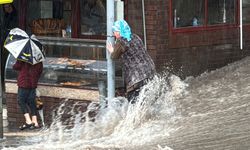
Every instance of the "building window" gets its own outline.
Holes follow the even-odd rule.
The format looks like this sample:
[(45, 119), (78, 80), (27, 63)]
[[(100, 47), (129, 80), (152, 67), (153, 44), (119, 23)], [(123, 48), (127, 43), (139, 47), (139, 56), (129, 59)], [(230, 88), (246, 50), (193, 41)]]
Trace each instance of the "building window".
[(200, 26), (204, 24), (204, 7), (205, 1), (199, 0), (173, 0), (173, 21), (174, 25), (173, 23), (174, 28), (187, 27), (196, 26)]
[(193, 27), (201, 27), (214, 25), (227, 24), (236, 24), (236, 17), (237, 13), (236, 12), (237, 0), (172, 0), (172, 10), (173, 26), (174, 28)]
[[(55, 36), (59, 37), (64, 36), (71, 36), (71, 0), (31, 0), (33, 1), (28, 1), (27, 8), (26, 24), (27, 26), (26, 30), (28, 33), (32, 33), (39, 36)], [(67, 31), (67, 35), (62, 34), (63, 32), (62, 33), (63, 30)]]
[(80, 0), (80, 18), (81, 22), (80, 23), (80, 27), (81, 35), (106, 35), (106, 0)]
[(244, 24), (249, 24), (250, 22), (250, 15), (249, 17), (250, 11), (250, 0), (242, 0), (242, 19)]
[[(25, 17), (26, 31), (41, 36), (57, 36), (78, 38), (91, 39), (106, 39), (107, 16), (105, 15), (107, 14), (106, 10), (107, 0), (78, 0), (74, 1), (70, 0), (30, 0), (25, 2), (25, 7), (27, 7), (27, 12)], [(120, 19), (124, 17), (124, 0), (115, 0), (115, 19)]]
[(236, 23), (235, 19), (236, 11), (235, 12), (236, 4), (236, 0), (208, 0), (208, 23), (209, 25), (222, 24), (231, 24)]

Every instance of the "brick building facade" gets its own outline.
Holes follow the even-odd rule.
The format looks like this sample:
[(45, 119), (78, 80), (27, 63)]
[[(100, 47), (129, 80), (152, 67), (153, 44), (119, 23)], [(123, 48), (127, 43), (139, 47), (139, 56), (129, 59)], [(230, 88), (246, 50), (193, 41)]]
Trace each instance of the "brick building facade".
[[(241, 59), (249, 55), (249, 32), (250, 28), (246, 25), (243, 26), (243, 50), (240, 49), (239, 42), (239, 27), (230, 27), (224, 26), (216, 28), (203, 29), (195, 31), (174, 32), (171, 28), (170, 15), (171, 4), (170, 0), (145, 0), (145, 16), (146, 28), (147, 46), (148, 50), (155, 61), (158, 71), (167, 70), (183, 78), (189, 76), (197, 76), (206, 71), (210, 71), (224, 66), (228, 64)], [(143, 39), (142, 1), (132, 0), (126, 3), (127, 10), (127, 14), (125, 18), (127, 19), (132, 28), (133, 32), (138, 33)]]
[[(144, 0), (145, 19), (146, 43), (148, 51), (152, 57), (156, 65), (158, 72), (164, 71), (168, 71), (182, 78), (189, 76), (197, 76), (204, 72), (213, 70), (224, 66), (228, 64), (241, 59), (249, 55), (249, 51), (250, 29), (247, 24), (243, 26), (243, 51), (240, 48), (238, 19), (236, 25), (232, 26), (222, 26), (207, 28), (197, 28), (197, 30), (173, 30), (171, 18), (172, 0)], [(133, 32), (139, 35), (144, 40), (143, 10), (142, 1), (140, 0), (124, 0), (125, 8), (124, 10), (125, 18), (131, 26)], [(7, 98), (8, 120), (11, 126), (15, 126), (20, 124), (24, 121), (22, 115), (18, 109), (18, 106), (16, 102), (16, 93), (7, 93)], [(53, 120), (51, 120), (53, 109), (58, 106), (63, 99), (56, 97), (49, 97), (43, 96), (42, 98), (45, 104), (45, 120), (48, 124)], [(25, 19), (25, 15), (20, 15), (20, 26), (25, 29)], [(26, 0), (21, 0), (20, 5), (26, 6)], [(86, 104), (90, 102), (89, 100), (85, 99), (79, 101)], [(72, 31), (72, 37), (77, 36), (77, 30)], [(25, 14), (25, 9), (20, 10), (21, 14)], [(79, 0), (75, 0), (74, 3), (80, 2)], [(73, 11), (78, 12), (78, 9), (73, 9)], [(85, 110), (87, 106), (83, 104)], [(76, 26), (74, 22), (72, 27)], [(74, 5), (75, 8), (78, 5)], [(74, 101), (78, 101), (75, 98)]]

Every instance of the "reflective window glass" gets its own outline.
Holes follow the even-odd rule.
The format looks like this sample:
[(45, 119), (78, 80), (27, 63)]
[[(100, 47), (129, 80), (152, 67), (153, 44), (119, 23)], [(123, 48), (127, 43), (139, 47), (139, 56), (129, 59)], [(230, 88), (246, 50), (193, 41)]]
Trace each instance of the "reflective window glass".
[(235, 18), (236, 12), (235, 14), (236, 1), (234, 0), (208, 0), (208, 24), (212, 25), (217, 24), (223, 24), (227, 23), (228, 24), (235, 23)]
[(173, 26), (176, 28), (181, 27), (200, 26), (204, 24), (204, 11), (205, 13), (204, 5), (205, 7), (204, 2), (206, 1), (198, 0), (173, 0), (173, 8), (172, 12), (173, 16)]
[[(237, 13), (236, 12), (237, 0), (172, 0), (172, 12), (173, 26), (174, 28), (193, 27), (201, 26), (206, 27), (210, 25), (229, 24), (235, 24), (236, 22)], [(246, 10), (245, 8), (245, 15), (248, 11), (247, 8)], [(249, 0), (245, 0), (246, 7), (247, 3), (246, 1), (250, 1)]]
[(26, 31), (29, 33), (32, 33), (39, 36), (58, 36), (56, 37), (66, 36), (70, 37), (71, 35), (71, 0), (31, 0), (33, 1), (28, 1), (27, 16), (26, 23), (27, 27)]
[(82, 35), (106, 35), (106, 0), (81, 0), (80, 3), (80, 8), (81, 14), (80, 12), (81, 19), (80, 26)]
[(242, 15), (243, 23), (246, 23), (244, 24), (249, 23), (250, 23), (250, 15), (249, 17), (250, 11), (250, 0), (242, 0), (242, 8), (243, 6), (242, 11)]

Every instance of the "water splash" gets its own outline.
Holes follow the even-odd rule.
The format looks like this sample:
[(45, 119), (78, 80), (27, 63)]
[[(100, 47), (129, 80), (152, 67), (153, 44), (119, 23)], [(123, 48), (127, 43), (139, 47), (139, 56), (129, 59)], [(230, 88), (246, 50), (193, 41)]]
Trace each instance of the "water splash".
[[(176, 111), (174, 100), (180, 97), (184, 92), (187, 85), (176, 76), (166, 74), (162, 76), (156, 75), (154, 79), (144, 86), (139, 95), (136, 104), (130, 104), (125, 97), (119, 97), (109, 100), (107, 107), (100, 109), (97, 103), (91, 103), (88, 107), (86, 113), (80, 110), (79, 103), (75, 103), (70, 105), (68, 101), (63, 102), (55, 113), (52, 124), (48, 129), (44, 130), (37, 136), (29, 140), (32, 145), (26, 146), (21, 146), (15, 149), (58, 149), (62, 148), (69, 149), (67, 148), (79, 149), (99, 147), (104, 148), (124, 148), (130, 145), (143, 145), (154, 140), (157, 141), (161, 137), (168, 136), (171, 131), (176, 129), (171, 126), (180, 115)], [(66, 120), (62, 121), (65, 117), (64, 115), (72, 116)], [(34, 138), (36, 142), (39, 141), (38, 143), (34, 143)], [(140, 140), (142, 136), (144, 140)]]
[[(202, 150), (207, 149), (220, 150), (225, 149), (232, 150), (237, 149), (244, 150), (250, 149), (249, 135), (250, 135), (250, 93), (250, 71), (249, 67), (250, 63), (249, 57), (209, 73), (205, 73), (198, 77), (190, 77), (183, 81), (179, 78), (173, 75), (167, 73), (161, 76), (157, 76), (143, 88), (135, 105), (129, 104), (125, 98), (119, 97), (109, 100), (107, 107), (100, 109), (96, 103), (91, 103), (86, 112), (81, 109), (82, 105), (75, 103), (70, 105), (68, 100), (57, 110), (51, 127), (43, 131), (36, 137), (30, 137), (21, 142), (23, 145), (16, 148), (3, 148), (6, 149), (28, 149), (32, 150), (49, 149), (74, 149), (78, 150), (87, 149), (126, 149), (130, 150), (135, 149), (166, 150)], [(62, 121), (65, 114), (70, 116), (66, 121)]]

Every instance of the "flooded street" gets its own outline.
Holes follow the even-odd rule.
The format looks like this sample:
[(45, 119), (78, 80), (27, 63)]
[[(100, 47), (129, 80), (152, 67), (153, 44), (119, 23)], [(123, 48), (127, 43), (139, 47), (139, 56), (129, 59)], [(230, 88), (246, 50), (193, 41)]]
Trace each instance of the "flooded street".
[[(8, 150), (17, 149), (22, 150), (63, 149), (75, 149), (79, 150), (86, 149), (123, 149), (130, 150), (134, 149), (157, 150), (250, 150), (250, 57), (245, 58), (245, 59), (209, 73), (205, 73), (196, 78), (190, 77), (182, 82), (178, 77), (168, 74), (157, 77), (143, 89), (136, 105), (129, 105), (123, 97), (117, 98), (110, 101), (108, 107), (101, 110), (92, 122), (93, 118), (89, 118), (88, 113), (68, 112), (75, 115), (71, 120), (75, 125), (70, 129), (60, 121), (60, 114), (62, 114), (65, 106), (58, 110), (58, 116), (55, 116), (54, 121), (51, 127), (36, 134), (16, 139), (18, 143), (12, 146), (6, 144), (3, 149)], [(96, 110), (95, 105), (91, 105), (88, 110)], [(77, 107), (75, 106), (66, 106), (69, 107)], [(87, 119), (83, 122), (83, 118)]]

